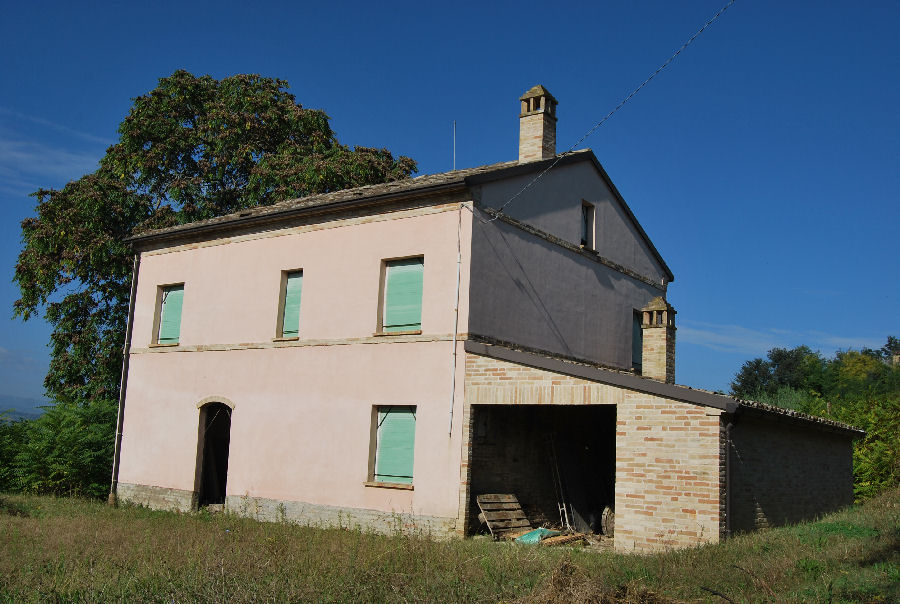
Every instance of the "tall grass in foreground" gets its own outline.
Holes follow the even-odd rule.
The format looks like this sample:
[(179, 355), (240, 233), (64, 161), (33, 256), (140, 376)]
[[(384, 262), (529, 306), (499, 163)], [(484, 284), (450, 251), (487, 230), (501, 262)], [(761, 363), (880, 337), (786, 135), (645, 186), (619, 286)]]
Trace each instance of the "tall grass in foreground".
[(0, 600), (15, 601), (326, 601), (435, 601), (616, 602), (726, 601), (900, 602), (900, 489), (875, 499), (812, 523), (740, 536), (722, 544), (647, 556), (525, 546), (479, 540), (438, 542), (416, 535), (381, 536), (350, 530), (318, 529), (281, 523), (262, 523), (227, 515), (184, 515), (133, 508), (112, 509), (98, 502), (0, 494)]

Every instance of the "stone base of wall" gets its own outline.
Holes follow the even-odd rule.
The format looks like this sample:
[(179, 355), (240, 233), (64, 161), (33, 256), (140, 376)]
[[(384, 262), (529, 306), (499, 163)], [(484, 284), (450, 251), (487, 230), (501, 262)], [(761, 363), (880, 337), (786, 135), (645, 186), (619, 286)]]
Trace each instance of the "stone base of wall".
[(192, 491), (154, 486), (123, 483), (118, 483), (116, 494), (119, 502), (147, 507), (152, 509), (185, 512), (196, 508), (196, 493)]
[(456, 537), (456, 518), (435, 517), (368, 509), (340, 507), (294, 501), (284, 501), (257, 497), (229, 495), (226, 499), (225, 509), (229, 513), (264, 521), (296, 523), (319, 528), (338, 528), (355, 529), (383, 534), (420, 534), (437, 538), (445, 538)]
[[(225, 511), (232, 514), (272, 522), (288, 522), (323, 528), (341, 528), (356, 529), (384, 534), (413, 533), (439, 538), (457, 537), (456, 527), (457, 519), (388, 512), (377, 510), (331, 506), (294, 501), (286, 501), (246, 496), (230, 495), (226, 498)], [(155, 486), (118, 483), (117, 497), (120, 502), (143, 506), (153, 509), (186, 512), (196, 508), (196, 492)]]

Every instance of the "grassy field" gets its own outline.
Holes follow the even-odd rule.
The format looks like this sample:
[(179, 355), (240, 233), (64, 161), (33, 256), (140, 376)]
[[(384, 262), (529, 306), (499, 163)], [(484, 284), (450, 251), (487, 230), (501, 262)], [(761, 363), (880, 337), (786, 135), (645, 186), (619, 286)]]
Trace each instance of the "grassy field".
[(100, 502), (0, 494), (0, 601), (327, 601), (374, 601), (663, 602), (696, 601), (725, 602), (900, 602), (900, 489), (876, 499), (815, 522), (737, 537), (724, 544), (644, 556), (496, 543), (481, 539), (439, 543), (416, 535), (379, 536), (351, 530), (325, 530), (286, 524), (265, 523), (224, 515), (164, 513), (138, 508), (111, 509)]

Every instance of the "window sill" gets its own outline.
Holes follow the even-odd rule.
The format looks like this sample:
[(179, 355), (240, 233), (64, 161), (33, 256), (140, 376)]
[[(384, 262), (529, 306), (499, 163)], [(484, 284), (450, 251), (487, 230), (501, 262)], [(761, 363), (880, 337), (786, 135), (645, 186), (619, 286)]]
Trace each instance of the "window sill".
[(179, 346), (180, 342), (175, 342), (177, 343), (152, 343), (148, 346), (151, 348), (157, 348), (174, 347)]
[(380, 482), (376, 481), (367, 481), (363, 483), (365, 487), (384, 488), (390, 489), (407, 490), (411, 491), (414, 490), (414, 485), (405, 483)]
[(274, 342), (286, 342), (299, 341), (299, 336), (295, 336), (293, 337), (276, 337), (271, 340)]
[(372, 334), (374, 337), (395, 336), (417, 335), (421, 335), (423, 333), (422, 330), (411, 330), (407, 331), (384, 332), (386, 331), (375, 332)]

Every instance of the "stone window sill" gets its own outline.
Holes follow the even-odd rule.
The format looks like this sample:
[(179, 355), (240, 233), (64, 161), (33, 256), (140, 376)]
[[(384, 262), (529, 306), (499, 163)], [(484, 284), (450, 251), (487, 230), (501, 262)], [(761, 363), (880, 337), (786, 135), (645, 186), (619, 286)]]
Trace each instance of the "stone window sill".
[(274, 342), (288, 342), (299, 341), (299, 336), (295, 336), (293, 337), (276, 337), (271, 340)]
[(179, 346), (180, 343), (175, 342), (177, 343), (152, 343), (148, 346), (151, 348), (159, 348), (174, 347)]
[(376, 332), (372, 334), (374, 337), (395, 336), (417, 335), (421, 335), (423, 333), (422, 330), (409, 330), (411, 331), (406, 331), (386, 332), (382, 331), (380, 332)]
[(390, 489), (407, 490), (413, 491), (415, 487), (411, 484), (403, 483), (381, 482), (375, 481), (367, 481), (363, 483), (365, 487), (384, 488)]

